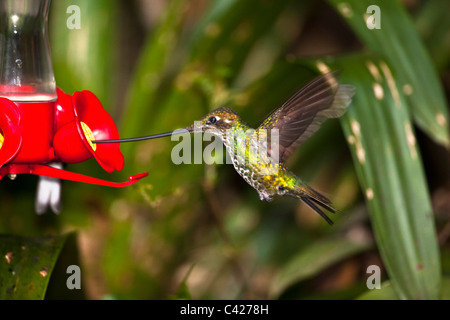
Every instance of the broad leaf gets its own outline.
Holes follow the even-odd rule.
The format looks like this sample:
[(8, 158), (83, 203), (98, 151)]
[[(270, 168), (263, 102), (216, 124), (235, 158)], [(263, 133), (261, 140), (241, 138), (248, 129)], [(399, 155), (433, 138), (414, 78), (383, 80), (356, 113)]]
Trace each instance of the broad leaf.
[(14, 236), (0, 235), (0, 252), (2, 260), (0, 262), (0, 299), (15, 300), (31, 299), (35, 300), (40, 299), (44, 299), (48, 283), (57, 260), (63, 246), (66, 240), (67, 236), (37, 238), (33, 238)]

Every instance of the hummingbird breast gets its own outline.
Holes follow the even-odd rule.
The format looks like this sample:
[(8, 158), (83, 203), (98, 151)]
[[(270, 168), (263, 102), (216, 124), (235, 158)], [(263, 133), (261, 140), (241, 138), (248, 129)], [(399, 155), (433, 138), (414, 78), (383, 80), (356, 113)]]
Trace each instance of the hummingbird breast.
[(283, 167), (269, 156), (267, 150), (267, 146), (262, 142), (257, 139), (255, 133), (251, 134), (248, 133), (243, 135), (238, 132), (233, 135), (234, 141), (230, 141), (230, 135), (224, 141), (225, 146), (235, 169), (242, 178), (250, 185), (258, 191), (261, 200), (270, 201), (277, 192), (277, 183), (279, 170)]

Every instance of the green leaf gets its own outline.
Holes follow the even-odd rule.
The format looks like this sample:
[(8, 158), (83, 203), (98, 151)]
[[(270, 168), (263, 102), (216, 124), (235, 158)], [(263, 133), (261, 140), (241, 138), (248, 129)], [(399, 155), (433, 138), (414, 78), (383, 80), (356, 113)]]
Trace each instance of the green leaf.
[[(387, 281), (381, 285), (381, 289), (370, 290), (361, 295), (357, 300), (398, 300), (398, 297), (393, 287), (389, 281)], [(445, 300), (450, 300), (450, 278), (444, 277), (442, 280), (442, 293), (440, 299)]]
[(176, 300), (191, 300), (192, 298), (188, 287), (186, 283), (184, 281), (179, 288), (175, 296), (172, 296), (171, 299)]
[(387, 62), (363, 55), (340, 58), (326, 63), (320, 61), (316, 64), (322, 69), (330, 67), (343, 70), (342, 83), (350, 83), (356, 87), (356, 94), (346, 114), (340, 119), (351, 150), (360, 185), (367, 202), (378, 246), (392, 283), (399, 297), (403, 299), (436, 299), (440, 293), (440, 280), (441, 276), (439, 252), (432, 209), (425, 176), (408, 106), (405, 97)]
[(342, 260), (364, 251), (371, 247), (371, 242), (358, 242), (343, 238), (332, 237), (315, 243), (299, 253), (280, 270), (271, 286), (270, 297), (275, 298), (279, 297), (287, 288), (294, 284), (317, 275), (325, 269)]
[(189, 289), (187, 283), (187, 279), (192, 269), (192, 267), (188, 274), (182, 282), (179, 287), (177, 291), (174, 295), (169, 296), (169, 299), (172, 300), (192, 300), (192, 297)]
[(423, 5), (415, 15), (415, 25), (425, 44), (437, 68), (441, 71), (450, 65), (450, 39), (449, 35), (450, 25), (450, 19), (448, 19), (448, 14), (450, 11), (450, 2), (447, 0), (431, 0), (423, 3)]
[(57, 260), (63, 246), (68, 236), (34, 238), (4, 235), (0, 235), (0, 252), (1, 256), (0, 267), (0, 300), (26, 300), (24, 299), (40, 300), (44, 299), (48, 283)]
[(386, 281), (381, 285), (381, 289), (376, 289), (370, 290), (366, 292), (357, 298), (357, 300), (398, 300), (398, 297), (394, 288), (390, 282)]
[[(426, 132), (437, 142), (449, 146), (450, 141), (448, 123), (449, 117), (443, 90), (434, 66), (429, 55), (420, 39), (413, 23), (405, 10), (400, 4), (398, 0), (383, 1), (379, 0), (327, 0), (346, 20), (363, 43), (375, 53), (379, 55), (388, 62), (397, 81), (398, 91), (404, 94), (406, 99), (409, 103), (413, 117), (418, 126)], [(368, 7), (376, 4), (380, 9), (380, 29), (369, 29), (366, 23), (367, 19), (374, 11), (367, 13)], [(398, 101), (397, 94), (393, 98)]]

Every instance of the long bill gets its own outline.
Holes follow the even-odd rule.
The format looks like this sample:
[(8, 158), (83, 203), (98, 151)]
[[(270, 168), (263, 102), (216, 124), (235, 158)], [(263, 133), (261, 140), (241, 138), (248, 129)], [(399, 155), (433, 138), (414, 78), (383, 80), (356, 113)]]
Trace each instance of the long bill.
[(188, 127), (188, 128), (180, 130), (170, 131), (172, 132), (163, 133), (152, 135), (140, 137), (123, 139), (111, 140), (93, 140), (90, 142), (97, 144), (118, 143), (123, 143), (139, 141), (155, 139), (175, 135), (186, 133), (186, 131), (190, 133), (194, 131), (191, 127)]

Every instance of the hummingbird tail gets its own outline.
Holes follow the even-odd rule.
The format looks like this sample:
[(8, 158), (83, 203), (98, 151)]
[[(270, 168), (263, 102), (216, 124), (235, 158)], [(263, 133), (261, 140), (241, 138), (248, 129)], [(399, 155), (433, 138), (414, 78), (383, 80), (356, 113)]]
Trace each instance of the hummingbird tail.
[(332, 202), (327, 198), (312, 188), (308, 186), (304, 187), (302, 185), (297, 192), (297, 196), (307, 205), (313, 210), (321, 216), (328, 224), (333, 225), (333, 221), (326, 215), (322, 209), (324, 209), (332, 213), (341, 213), (340, 211), (333, 207)]

